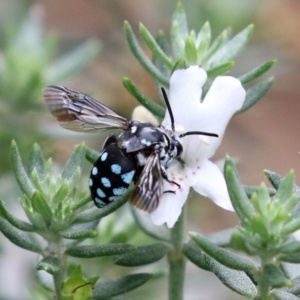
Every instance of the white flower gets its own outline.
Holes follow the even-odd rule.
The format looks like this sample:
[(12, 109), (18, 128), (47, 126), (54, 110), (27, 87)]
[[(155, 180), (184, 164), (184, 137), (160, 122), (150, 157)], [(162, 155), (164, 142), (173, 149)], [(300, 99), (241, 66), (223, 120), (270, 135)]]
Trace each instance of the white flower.
[[(200, 194), (209, 198), (218, 205), (229, 210), (233, 210), (229, 197), (225, 181), (222, 173), (216, 165), (209, 160), (213, 155), (220, 144), (227, 125), (233, 114), (242, 107), (245, 97), (245, 91), (239, 80), (229, 76), (220, 76), (215, 79), (203, 101), (201, 101), (202, 88), (207, 78), (206, 72), (200, 66), (193, 66), (183, 70), (176, 70), (171, 77), (170, 81), (169, 100), (173, 113), (175, 121), (175, 127), (183, 129), (186, 131), (204, 131), (218, 134), (219, 138), (213, 137), (195, 135), (187, 136), (182, 138), (183, 152), (182, 158), (185, 163), (183, 168), (179, 162), (174, 161), (168, 169), (167, 174), (169, 178), (180, 184), (180, 189), (164, 180), (164, 190), (176, 190), (176, 194), (170, 193), (164, 193), (156, 210), (151, 213), (151, 218), (154, 224), (160, 225), (166, 222), (169, 228), (173, 226), (181, 213), (182, 207), (187, 199), (190, 187)], [(167, 112), (162, 123), (166, 128), (171, 128), (171, 123)]]

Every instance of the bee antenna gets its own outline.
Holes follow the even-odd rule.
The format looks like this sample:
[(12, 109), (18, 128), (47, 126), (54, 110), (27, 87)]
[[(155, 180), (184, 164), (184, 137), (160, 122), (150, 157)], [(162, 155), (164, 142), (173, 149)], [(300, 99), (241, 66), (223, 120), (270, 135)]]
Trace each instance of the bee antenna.
[(213, 133), (206, 132), (196, 131), (190, 131), (186, 132), (182, 134), (179, 135), (179, 139), (180, 138), (190, 135), (202, 135), (216, 137), (220, 137), (217, 134)]
[(173, 113), (167, 96), (165, 89), (162, 86), (161, 89), (167, 108), (167, 110), (168, 110), (171, 122), (171, 127), (173, 132), (175, 132), (174, 119)]

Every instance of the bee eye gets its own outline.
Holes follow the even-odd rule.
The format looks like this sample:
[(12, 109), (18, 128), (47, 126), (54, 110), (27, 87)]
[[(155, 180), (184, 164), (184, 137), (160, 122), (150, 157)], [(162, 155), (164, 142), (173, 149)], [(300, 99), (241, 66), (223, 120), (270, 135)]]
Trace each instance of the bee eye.
[(183, 151), (183, 148), (180, 142), (178, 142), (175, 144), (176, 152), (177, 150), (176, 157), (174, 158), (180, 157)]

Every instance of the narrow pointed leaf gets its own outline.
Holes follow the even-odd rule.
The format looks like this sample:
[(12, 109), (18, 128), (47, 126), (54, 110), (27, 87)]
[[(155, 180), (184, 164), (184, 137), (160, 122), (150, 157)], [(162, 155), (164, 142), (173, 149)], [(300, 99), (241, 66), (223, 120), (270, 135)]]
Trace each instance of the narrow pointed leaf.
[(0, 216), (0, 230), (11, 242), (20, 247), (27, 250), (41, 254), (44, 250), (38, 244), (34, 243), (27, 233), (25, 233), (15, 228), (8, 222), (2, 218)]
[(130, 48), (133, 54), (140, 63), (144, 68), (150, 74), (164, 86), (167, 87), (169, 86), (169, 78), (166, 78), (152, 63), (141, 48), (138, 43), (131, 27), (127, 21), (125, 21), (124, 24), (124, 28), (127, 40)]
[(59, 272), (60, 268), (60, 264), (58, 259), (55, 257), (49, 256), (41, 259), (37, 264), (36, 269), (45, 271), (50, 274), (53, 275)]
[(256, 287), (251, 280), (246, 274), (245, 272), (241, 271), (233, 270), (219, 263), (215, 260), (207, 255), (204, 254), (205, 259), (206, 263), (209, 268), (219, 279), (222, 283), (232, 290), (239, 294), (252, 299), (257, 293)]
[(76, 257), (87, 258), (91, 258), (117, 255), (125, 253), (132, 251), (137, 248), (134, 246), (129, 244), (117, 243), (113, 243), (115, 244), (95, 245), (77, 246), (67, 249), (65, 253), (70, 256)]
[(205, 53), (202, 58), (202, 65), (203, 63), (206, 68), (207, 66), (207, 60), (223, 45), (226, 39), (227, 35), (227, 31), (225, 29), (215, 40), (210, 47)]
[(93, 238), (97, 236), (98, 232), (95, 230), (80, 230), (82, 231), (76, 230), (66, 230), (64, 231), (60, 231), (58, 234), (62, 237), (66, 239), (80, 239)]
[(171, 59), (167, 56), (153, 37), (143, 24), (140, 24), (139, 30), (141, 36), (155, 57), (159, 59), (164, 63), (166, 67), (171, 70), (173, 66), (173, 63)]
[(239, 33), (233, 38), (230, 40), (213, 55), (212, 56), (209, 61), (210, 65), (219, 65), (228, 61), (232, 59), (238, 55), (247, 43), (253, 32), (254, 27), (253, 24), (251, 24)]
[(73, 50), (74, 51), (69, 52), (60, 58), (47, 69), (45, 73), (45, 81), (50, 84), (54, 84), (62, 81), (73, 76), (81, 70), (92, 58), (96, 56), (100, 49), (100, 42), (94, 39), (91, 39), (82, 44)]
[(241, 113), (247, 110), (254, 105), (264, 96), (271, 86), (274, 80), (273, 76), (269, 78), (264, 80), (260, 82), (254, 86), (246, 90), (246, 98), (242, 107), (236, 114)]
[(284, 202), (291, 197), (294, 189), (294, 176), (295, 178), (294, 172), (292, 169), (284, 178), (281, 182), (279, 186), (276, 194), (276, 198), (280, 200), (282, 203), (286, 203)]
[(100, 155), (100, 153), (88, 147), (85, 147), (86, 151), (85, 156), (87, 160), (93, 164), (94, 164), (99, 157)]
[(18, 229), (28, 232), (32, 232), (35, 230), (33, 226), (29, 223), (21, 220), (13, 216), (6, 208), (3, 202), (3, 201), (0, 200), (0, 215), (4, 218), (12, 225)]
[(209, 266), (207, 265), (207, 261), (205, 260), (205, 256), (203, 252), (199, 247), (199, 246), (195, 244), (195, 242), (191, 240), (186, 245), (185, 243), (182, 250), (185, 256), (193, 263), (200, 268), (205, 270), (210, 271), (211, 270)]
[(258, 67), (245, 74), (240, 77), (239, 78), (242, 84), (246, 84), (259, 77), (265, 73), (270, 69), (272, 68), (275, 63), (277, 63), (277, 60), (275, 59), (270, 61), (269, 61)]
[(238, 270), (249, 272), (253, 272), (256, 268), (255, 264), (249, 259), (241, 256), (222, 248), (217, 246), (202, 236), (196, 233), (190, 232), (189, 234), (194, 241), (199, 245), (202, 250), (223, 265), (233, 269)]
[(281, 254), (279, 255), (278, 259), (282, 261), (290, 263), (294, 263), (299, 264), (300, 262), (300, 254), (299, 252), (297, 253)]
[(213, 67), (208, 70), (207, 69), (207, 74), (209, 78), (214, 78), (221, 75), (225, 74), (231, 70), (234, 67), (235, 63), (234, 61), (229, 61), (220, 65)]
[(299, 300), (299, 297), (296, 296), (292, 294), (279, 290), (273, 290), (271, 293), (271, 294), (274, 298), (276, 300)]
[(292, 281), (287, 278), (279, 268), (273, 265), (266, 265), (264, 268), (264, 276), (269, 282), (271, 286), (275, 288), (279, 288), (292, 285)]
[(73, 153), (66, 163), (62, 172), (62, 178), (64, 179), (68, 179), (71, 177), (78, 167), (82, 167), (81, 166), (85, 157), (85, 153), (86, 149), (84, 143), (78, 145)]
[(43, 216), (44, 219), (48, 222), (50, 221), (52, 216), (52, 212), (46, 200), (43, 195), (40, 191), (36, 191), (33, 195), (32, 200), (31, 198), (31, 203), (34, 210)]
[(124, 195), (120, 197), (112, 203), (108, 205), (104, 208), (99, 209), (99, 208), (94, 207), (79, 214), (78, 215), (75, 219), (73, 223), (84, 223), (96, 220), (98, 220), (110, 214), (120, 207), (128, 201), (131, 195), (133, 189), (129, 188), (125, 194), (126, 195)]
[(172, 45), (173, 53), (176, 59), (178, 59), (183, 58), (184, 50), (184, 42), (186, 37), (188, 33), (188, 26), (185, 11), (183, 6), (182, 3), (178, 2), (176, 6), (175, 10), (172, 16), (171, 27), (171, 41)]
[(193, 64), (197, 64), (197, 60), (198, 56), (196, 45), (195, 46), (194, 40), (192, 37), (188, 36), (185, 41), (185, 56), (187, 60), (191, 65)]
[(45, 162), (42, 151), (37, 143), (34, 143), (34, 144), (30, 153), (28, 165), (28, 174), (31, 174), (34, 169), (36, 169), (37, 173), (38, 174), (40, 179), (43, 179), (44, 171), (44, 164)]
[(296, 231), (300, 229), (300, 217), (296, 218), (292, 220), (282, 228), (282, 234), (290, 234), (295, 232)]
[(141, 93), (135, 85), (129, 78), (125, 77), (123, 79), (123, 84), (124, 86), (130, 94), (136, 98), (142, 105), (155, 115), (159, 117), (163, 118), (165, 114), (165, 108), (155, 103), (151, 100), (146, 97), (145, 95)]
[(222, 230), (208, 235), (206, 236), (210, 241), (219, 246), (224, 247), (228, 247), (230, 244), (231, 237), (234, 232), (237, 229), (233, 228), (229, 228), (229, 229)]
[(34, 186), (33, 185), (26, 172), (21, 159), (16, 142), (12, 141), (11, 145), (10, 154), (13, 170), (17, 181), (19, 186), (23, 193), (24, 193), (30, 197), (34, 194), (35, 190)]
[(153, 244), (151, 245), (143, 246), (139, 247), (131, 252), (119, 255), (114, 258), (114, 263), (118, 265), (131, 267), (145, 265), (158, 261), (166, 255), (168, 248), (166, 245), (162, 244)]
[[(168, 42), (163, 31), (161, 30), (160, 29), (155, 40), (156, 42), (165, 54), (166, 56), (168, 52), (169, 54)], [(168, 78), (170, 77), (170, 70), (162, 61), (162, 60), (155, 56), (152, 57), (152, 62), (163, 75)], [(157, 86), (157, 90), (160, 90), (160, 84), (156, 81)], [(168, 58), (171, 60), (172, 64), (172, 69), (173, 67), (173, 63), (171, 59), (172, 58)]]
[(80, 208), (89, 203), (92, 203), (92, 201), (91, 197), (89, 193), (86, 194), (86, 195), (81, 198), (78, 202), (74, 203), (72, 203), (71, 210), (74, 211)]
[(60, 202), (64, 200), (67, 196), (69, 191), (69, 187), (67, 182), (64, 182), (60, 187), (55, 194), (52, 199), (52, 203), (56, 205)]
[(280, 247), (280, 253), (288, 254), (291, 253), (299, 252), (300, 250), (300, 241), (291, 241), (293, 242), (288, 242), (288, 243)]
[(228, 157), (226, 157), (225, 166), (224, 168), (225, 172), (225, 178), (228, 188), (229, 193), (233, 206), (235, 210), (242, 222), (249, 220), (255, 215), (254, 210), (239, 180), (234, 167), (232, 160)]
[(99, 299), (106, 299), (123, 294), (137, 288), (147, 282), (152, 276), (152, 274), (144, 273), (136, 273), (138, 274), (133, 274), (108, 280), (100, 280), (96, 285), (93, 291), (93, 296), (95, 300)]
[(203, 25), (197, 36), (196, 41), (197, 46), (198, 44), (198, 54), (201, 54), (205, 52), (210, 42), (211, 36), (211, 31), (210, 24), (208, 21), (203, 24)]
[(178, 22), (179, 26), (178, 33), (180, 38), (184, 40), (186, 36), (188, 33), (188, 27), (186, 15), (184, 7), (182, 3), (180, 2), (179, 1), (176, 5), (175, 9), (172, 16), (172, 24), (174, 21)]

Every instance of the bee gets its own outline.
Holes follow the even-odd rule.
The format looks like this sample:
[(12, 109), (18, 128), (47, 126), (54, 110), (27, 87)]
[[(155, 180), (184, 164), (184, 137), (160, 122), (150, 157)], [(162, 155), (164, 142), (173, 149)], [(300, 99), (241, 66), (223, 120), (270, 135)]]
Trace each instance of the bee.
[(52, 85), (44, 88), (43, 95), (50, 112), (57, 119), (61, 126), (72, 131), (89, 132), (111, 130), (121, 130), (122, 132), (117, 136), (113, 134), (108, 136), (104, 143), (102, 151), (91, 170), (89, 181), (91, 197), (97, 207), (102, 208), (114, 201), (125, 193), (132, 181), (136, 185), (129, 202), (138, 208), (151, 213), (158, 207), (161, 196), (165, 193), (176, 193), (176, 190), (163, 191), (163, 181), (165, 180), (180, 188), (178, 183), (168, 178), (166, 170), (175, 159), (184, 164), (181, 158), (183, 151), (181, 139), (189, 135), (202, 135), (218, 137), (218, 134), (198, 131), (190, 131), (180, 134), (175, 133), (174, 117), (165, 90), (161, 88), (170, 118), (171, 128), (167, 128), (162, 125), (156, 126), (152, 124), (129, 120), (89, 96), (75, 90), (61, 86)]

